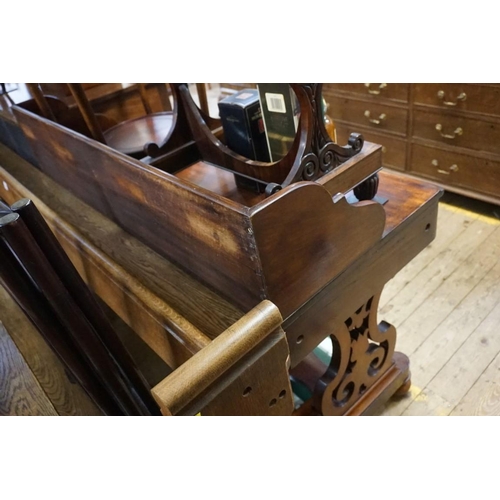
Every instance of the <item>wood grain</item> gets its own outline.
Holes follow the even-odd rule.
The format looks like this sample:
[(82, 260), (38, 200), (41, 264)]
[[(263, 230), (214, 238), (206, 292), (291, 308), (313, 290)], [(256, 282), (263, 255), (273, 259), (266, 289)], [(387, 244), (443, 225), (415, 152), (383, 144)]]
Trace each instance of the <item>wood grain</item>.
[(493, 310), (469, 337), (433, 380), (426, 386), (432, 391), (449, 401), (453, 406), (457, 405), (495, 357), (500, 350), (500, 336), (497, 335), (500, 318), (500, 303)]
[[(354, 131), (366, 134), (366, 138), (386, 146), (385, 159), (400, 157), (397, 164), (391, 160), (386, 162), (385, 166), (405, 171), (415, 176), (434, 180), (453, 192), (498, 204), (500, 197), (497, 187), (499, 182), (495, 167), (500, 161), (500, 151), (498, 147), (498, 134), (500, 123), (499, 87), (491, 84), (435, 83), (397, 84), (379, 88), (377, 84), (370, 84), (369, 89), (363, 84), (324, 84), (325, 97), (331, 105), (330, 110), (338, 128), (339, 134)], [(374, 117), (383, 113), (387, 117), (378, 125), (368, 123), (364, 113), (368, 109)], [(443, 126), (441, 132), (455, 138), (444, 138), (436, 128), (437, 123)], [(407, 112), (407, 123), (395, 122)], [(459, 170), (447, 170), (454, 164), (458, 164)], [(438, 168), (430, 163), (436, 159), (440, 163)], [(401, 162), (401, 155), (406, 148), (406, 158)], [(370, 130), (379, 135), (379, 140), (370, 134)], [(457, 127), (462, 129), (462, 135), (456, 134)], [(378, 93), (370, 95), (370, 90)]]
[[(264, 301), (197, 353), (154, 388), (152, 392), (163, 412), (171, 415), (180, 414), (185, 407), (192, 404), (204, 391), (211, 386), (272, 332), (281, 325), (282, 319), (278, 309), (270, 301)], [(287, 372), (287, 367), (283, 366), (284, 371)]]
[(415, 288), (406, 286), (400, 293), (397, 304), (388, 303), (381, 309), (381, 313), (394, 325), (398, 326), (413, 313), (420, 304), (449, 277), (454, 270), (458, 268), (475, 249), (478, 245), (488, 237), (495, 228), (491, 226), (485, 226), (474, 220), (460, 236), (453, 241), (447, 249), (443, 250), (447, 256), (447, 260), (436, 259), (420, 273), (413, 281)]
[[(123, 268), (134, 278), (140, 277), (141, 287), (149, 291), (166, 303), (211, 338), (214, 338), (242, 316), (243, 312), (233, 306), (209, 289), (127, 233), (107, 218), (103, 216), (3, 146), (0, 146), (0, 164), (8, 168), (10, 178), (4, 177), (11, 192), (5, 190), (5, 186), (0, 182), (0, 196), (5, 197), (9, 196), (14, 200), (24, 197), (22, 185), (38, 198), (37, 206), (42, 203), (73, 227), (78, 227), (78, 232), (116, 265)], [(85, 278), (85, 266), (75, 258), (74, 262)], [(134, 317), (134, 310), (131, 310), (130, 318)], [(86, 245), (82, 245), (81, 250), (86, 251)], [(107, 280), (111, 287), (114, 281)], [(57, 230), (57, 225), (52, 225), (53, 229)], [(62, 242), (68, 252), (69, 247)], [(17, 186), (17, 192), (12, 190)]]
[(171, 258), (184, 268), (232, 299), (241, 307), (249, 309), (260, 301), (263, 284), (252, 247), (253, 239), (248, 230), (249, 222), (244, 207), (228, 200), (222, 199), (199, 188), (189, 186), (169, 174), (127, 157), (91, 140), (41, 118), (21, 110), (16, 110), (18, 119), (26, 135), (31, 141), (41, 169), (75, 194), (167, 258)]
[[(346, 95), (353, 94), (368, 99), (373, 99), (376, 103), (381, 98), (395, 101), (408, 102), (409, 96), (410, 85), (402, 83), (390, 83), (381, 89), (379, 84), (347, 83), (328, 83), (324, 85), (324, 92), (325, 98), (329, 99), (332, 95), (345, 93)], [(376, 94), (369, 92), (379, 92)]]
[(438, 181), (443, 184), (448, 184), (466, 189), (471, 186), (485, 194), (496, 197), (500, 197), (500, 161), (496, 161), (456, 152), (452, 152), (437, 148), (415, 144), (412, 149), (412, 156), (409, 170), (416, 174)]
[(461, 234), (474, 219), (474, 217), (464, 219), (463, 215), (457, 213), (446, 206), (447, 205), (439, 204), (437, 233), (438, 237), (420, 254), (402, 269), (393, 280), (389, 281), (384, 289), (379, 307), (384, 307), (386, 303), (397, 296), (405, 286), (412, 282), (419, 272), (432, 262), (442, 252), (447, 249), (451, 242)]
[(500, 261), (490, 270), (479, 284), (472, 288), (468, 295), (455, 308), (432, 332), (412, 356), (412, 373), (419, 386), (424, 387), (438, 374), (440, 370), (454, 355), (460, 347), (479, 326), (484, 318), (488, 316), (500, 299), (500, 287), (498, 287), (498, 276), (500, 276)]
[[(412, 369), (412, 390), (408, 397), (392, 402), (384, 408), (382, 415), (402, 415), (407, 409), (410, 414), (428, 414), (432, 405), (439, 409), (441, 415), (447, 407), (449, 414), (456, 401), (449, 401), (444, 384), (440, 392), (431, 386), (444, 369), (453, 380), (448, 386), (457, 385), (461, 394), (467, 393), (461, 400), (457, 407), (462, 409), (451, 414), (474, 415), (482, 399), (499, 379), (494, 370), (487, 369), (483, 374), (477, 373), (471, 375), (467, 367), (453, 361), (471, 336), (482, 330), (481, 325), (500, 301), (500, 289), (498, 285), (500, 273), (500, 263), (498, 259), (498, 251), (493, 251), (500, 221), (457, 208), (451, 214), (465, 222), (475, 220), (485, 226), (492, 226), (496, 228), (444, 282), (440, 287), (443, 293), (453, 305), (453, 311), (444, 304), (435, 303), (436, 294), (429, 296), (415, 311), (415, 326), (417, 315), (421, 318), (423, 325), (421, 336), (429, 335), (410, 357)], [(402, 345), (411, 340), (415, 332), (406, 331), (403, 325), (399, 330)], [(432, 334), (425, 326), (428, 309), (436, 324), (431, 327)], [(484, 273), (483, 260), (496, 263)], [(468, 278), (476, 272), (483, 275), (479, 282), (473, 277)], [(436, 245), (441, 246), (441, 234), (438, 230)], [(447, 259), (447, 252), (437, 255), (438, 259)], [(422, 397), (409, 409), (410, 404), (422, 393)], [(479, 410), (483, 413), (487, 411), (488, 403)], [(469, 207), (474, 206), (480, 208), (478, 203), (468, 203)], [(471, 387), (472, 383), (479, 386), (473, 391)], [(490, 410), (494, 413), (494, 399)], [(486, 393), (481, 395), (481, 385)], [(417, 273), (426, 271), (424, 266)], [(456, 287), (457, 297), (453, 296)], [(452, 394), (458, 389), (452, 388)], [(432, 248), (424, 251), (432, 252)], [(448, 363), (453, 367), (447, 368)], [(442, 403), (446, 400), (448, 405)]]
[[(415, 88), (415, 95), (414, 99), (416, 104), (426, 105), (448, 110), (450, 106), (443, 105), (444, 101), (458, 103), (452, 108), (461, 111), (467, 111), (477, 113), (500, 116), (500, 89), (491, 87), (473, 84), (455, 83), (428, 83), (426, 84), (414, 84)], [(458, 100), (455, 98), (464, 93), (466, 94), (466, 100)], [(439, 90), (444, 92), (444, 98), (440, 99), (438, 95)]]
[(456, 270), (435, 290), (426, 299), (429, 303), (424, 318), (419, 310), (415, 312), (400, 324), (400, 348), (409, 355), (414, 352), (446, 317), (465, 299), (472, 289), (483, 281), (497, 262), (500, 254), (500, 226), (487, 237), (487, 244), (479, 246), (477, 250), (470, 254)]
[(7, 199), (25, 197), (32, 199), (53, 229), (60, 242), (85, 280), (100, 294), (110, 307), (126, 321), (166, 363), (173, 367), (186, 360), (194, 353), (209, 342), (207, 338), (173, 309), (152, 294), (141, 284), (88, 242), (84, 241), (78, 231), (64, 221), (10, 175), (0, 169), (0, 175), (9, 188), (4, 194)]
[(12, 416), (17, 415), (46, 415), (55, 416), (57, 413), (50, 401), (38, 383), (36, 379), (13, 342), (2, 323), (0, 321), (0, 415), (8, 415)]
[(391, 136), (391, 135), (373, 131), (361, 126), (346, 125), (336, 124), (337, 135), (339, 143), (346, 143), (354, 128), (357, 132), (362, 134), (366, 141), (382, 145), (382, 166), (392, 168), (398, 170), (404, 170), (406, 163), (406, 153), (407, 145), (405, 140)]
[(488, 415), (492, 416), (496, 416), (500, 415), (500, 383), (499, 379), (500, 369), (500, 355), (497, 356), (482, 374), (460, 402), (453, 410), (450, 415), (455, 416), (461, 415), (470, 416), (484, 416)]
[[(363, 100), (354, 99), (344, 96), (329, 96), (329, 102), (331, 106), (329, 112), (334, 122), (354, 124), (360, 123), (373, 130), (386, 130), (400, 136), (405, 136), (407, 131), (408, 121), (408, 111), (403, 108), (394, 106), (386, 102), (382, 103), (363, 97)], [(372, 123), (369, 119), (377, 119), (381, 120), (379, 124)], [(370, 118), (365, 116), (366, 111), (370, 111)], [(383, 114), (386, 118), (378, 118)]]
[(290, 315), (351, 264), (361, 255), (379, 242), (385, 227), (385, 212), (380, 204), (372, 202), (363, 202), (353, 206), (343, 198), (336, 203), (332, 201), (331, 196), (325, 188), (315, 183), (297, 183), (281, 191), (274, 199), (254, 207), (251, 220), (260, 259), (266, 290), (266, 296), (277, 305), (285, 318)]
[[(383, 237), (380, 242), (359, 258), (341, 274), (334, 279), (291, 317), (285, 319), (284, 328), (287, 333), (293, 367), (330, 334), (338, 329), (349, 316), (383, 288), (384, 284), (433, 240), (435, 235), (438, 202), (441, 192), (433, 186), (418, 184), (411, 186), (398, 175), (381, 172), (381, 182), (379, 192), (390, 199), (384, 207), (386, 214), (386, 224)], [(400, 189), (404, 185), (407, 189)]]
[(11, 338), (51, 403), (57, 413), (64, 416), (79, 415), (98, 415), (102, 414), (87, 395), (75, 381), (35, 328), (29, 321), (25, 315), (15, 303), (3, 287), (0, 287), (0, 319), (8, 329)]

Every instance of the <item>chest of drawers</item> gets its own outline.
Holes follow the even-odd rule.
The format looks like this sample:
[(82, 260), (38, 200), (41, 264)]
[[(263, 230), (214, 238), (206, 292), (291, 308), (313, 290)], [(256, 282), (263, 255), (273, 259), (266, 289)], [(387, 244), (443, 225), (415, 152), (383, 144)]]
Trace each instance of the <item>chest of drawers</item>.
[(361, 132), (367, 140), (383, 145), (384, 166), (406, 172), (411, 175), (432, 180), (449, 190), (494, 203), (500, 204), (500, 84), (360, 84), (324, 84), (324, 97), (330, 105), (328, 113), (336, 123), (339, 142), (344, 144), (352, 131)]

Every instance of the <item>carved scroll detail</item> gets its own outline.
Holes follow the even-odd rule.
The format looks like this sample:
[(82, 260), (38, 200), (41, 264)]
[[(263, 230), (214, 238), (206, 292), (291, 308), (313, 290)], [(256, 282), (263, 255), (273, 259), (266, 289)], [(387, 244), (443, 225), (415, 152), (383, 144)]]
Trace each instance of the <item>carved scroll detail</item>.
[(338, 331), (331, 335), (333, 347), (333, 355), (327, 371), (316, 384), (313, 401), (314, 407), (324, 415), (340, 415), (345, 413), (359, 398), (391, 365), (396, 341), (396, 331), (393, 326), (383, 321), (377, 325), (377, 311), (380, 294), (377, 294), (357, 310), (351, 317), (347, 319)]
[(322, 84), (316, 83), (308, 83), (306, 84), (291, 84), (291, 85), (299, 100), (302, 116), (308, 114), (308, 138), (305, 144), (305, 153), (301, 161), (299, 169), (290, 176), (283, 182), (283, 186), (297, 180), (314, 180), (337, 167), (345, 161), (361, 151), (364, 141), (360, 134), (351, 134), (347, 146), (341, 146), (333, 142), (326, 131), (322, 117)]

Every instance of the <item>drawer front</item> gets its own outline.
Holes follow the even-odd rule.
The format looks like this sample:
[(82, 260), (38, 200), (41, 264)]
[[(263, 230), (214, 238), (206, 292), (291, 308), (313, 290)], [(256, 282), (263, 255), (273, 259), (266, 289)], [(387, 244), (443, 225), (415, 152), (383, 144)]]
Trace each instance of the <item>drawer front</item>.
[(476, 191), (482, 193), (496, 196), (500, 196), (500, 162), (495, 162), (457, 153), (453, 153), (430, 147), (413, 144), (410, 167), (411, 171), (437, 180), (442, 183)]
[(338, 91), (355, 93), (364, 96), (369, 96), (395, 100), (403, 102), (408, 102), (409, 90), (409, 84), (405, 84), (393, 83), (385, 84), (339, 83), (330, 83), (322, 85), (324, 94), (329, 95), (333, 94)]
[(415, 84), (414, 91), (414, 102), (418, 104), (438, 106), (444, 109), (452, 109), (489, 114), (491, 115), (500, 116), (500, 88), (470, 84)]
[(418, 111), (414, 111), (414, 121), (413, 136), (443, 143), (448, 145), (500, 154), (500, 123), (489, 122), (478, 119), (461, 117), (440, 112)]
[(328, 112), (335, 122), (338, 120), (355, 124), (359, 124), (374, 130), (384, 130), (400, 134), (406, 136), (407, 130), (407, 121), (408, 111), (404, 109), (374, 102), (370, 102), (360, 101), (353, 99), (338, 97), (330, 97), (328, 101), (330, 105)]
[(382, 145), (383, 159), (383, 166), (389, 167), (399, 170), (405, 170), (406, 160), (406, 141), (392, 137), (374, 133), (370, 131), (359, 130), (355, 130), (351, 127), (347, 127), (342, 125), (337, 125), (337, 138), (339, 145), (346, 145), (350, 134), (355, 131), (362, 134), (367, 141)]

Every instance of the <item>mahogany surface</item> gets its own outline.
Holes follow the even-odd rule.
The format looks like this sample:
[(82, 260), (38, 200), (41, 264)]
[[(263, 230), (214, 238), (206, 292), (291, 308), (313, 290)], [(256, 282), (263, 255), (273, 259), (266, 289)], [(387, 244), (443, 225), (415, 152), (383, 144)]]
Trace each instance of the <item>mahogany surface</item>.
[[(335, 348), (330, 364), (315, 385), (311, 409), (325, 415), (363, 413), (374, 400), (409, 384), (408, 360), (395, 354), (396, 334), (394, 327), (377, 319), (378, 300), (385, 283), (434, 238), (439, 188), (412, 181), (406, 183), (393, 174), (380, 173), (381, 194), (386, 190), (388, 201), (384, 206), (372, 201), (349, 203), (345, 196), (352, 188), (369, 179), (381, 168), (381, 147), (367, 142), (360, 152), (313, 182), (299, 182), (308, 162), (325, 160), (326, 151), (335, 156), (336, 146), (326, 145), (320, 156), (311, 139), (314, 117), (310, 107), (291, 151), (304, 153), (294, 165), (293, 182), (267, 198), (238, 194), (231, 172), (210, 177), (211, 160), (222, 166), (237, 165), (240, 173), (262, 170), (270, 174), (269, 165), (254, 165), (230, 154), (210, 131), (209, 125), (188, 99), (185, 87), (176, 87), (187, 115), (177, 114), (177, 121), (188, 120), (193, 139), (190, 143), (181, 126), (173, 130), (171, 147), (176, 149), (162, 165), (165, 171), (129, 158), (24, 111), (16, 111), (16, 116), (33, 149), (42, 170), (116, 222), (145, 243), (201, 281), (195, 288), (209, 287), (216, 292), (216, 303), (222, 295), (232, 303), (235, 311), (247, 311), (265, 298), (272, 300), (282, 313), (290, 351), (290, 365), (297, 368), (320, 341), (330, 336)], [(94, 243), (104, 251), (125, 254), (117, 247), (116, 234), (105, 243)], [(313, 85), (300, 91), (315, 92)]]
[(137, 118), (117, 124), (104, 132), (105, 143), (110, 147), (128, 155), (137, 153), (143, 149), (145, 144), (152, 142), (160, 145), (168, 135), (171, 129), (173, 121), (173, 117), (172, 112), (164, 112)]
[[(284, 332), (279, 328), (282, 319), (276, 306), (269, 302), (263, 302), (223, 332), (212, 346), (209, 339), (158, 297), (154, 296), (123, 269), (119, 268), (87, 240), (4, 170), (0, 168), (2, 175), (2, 186), (5, 199), (11, 201), (21, 196), (29, 196), (39, 206), (51, 227), (82, 275), (98, 294), (137, 331), (151, 347), (173, 367), (181, 364), (195, 354), (197, 358), (172, 379), (168, 377), (159, 387), (155, 395), (165, 414), (194, 414), (202, 410), (204, 415), (259, 415), (268, 414), (279, 415), (290, 414), (293, 405), (288, 377), (289, 351)], [(208, 318), (217, 312), (217, 304), (206, 304)], [(178, 356), (181, 343), (191, 351), (189, 356)], [(158, 319), (156, 325), (148, 318), (152, 315)], [(77, 210), (80, 217), (83, 213)]]
[[(380, 194), (390, 199), (384, 206), (386, 220), (382, 240), (347, 269), (284, 323), (292, 355), (292, 364), (295, 365), (336, 328), (365, 300), (382, 289), (384, 283), (431, 241), (434, 236), (437, 203), (440, 193), (437, 188), (418, 181), (407, 183), (403, 177), (391, 173), (381, 172)], [(43, 196), (46, 202), (70, 220), (117, 263), (132, 271), (140, 280), (143, 285), (166, 298), (211, 336), (215, 336), (239, 317), (242, 313), (198, 282), (130, 236), (111, 222), (62, 189), (55, 183), (4, 148), (0, 148), (0, 161), (25, 184)], [(390, 371), (394, 391), (407, 379), (408, 374), (391, 364)], [(370, 392), (390, 396), (391, 390), (383, 387), (383, 382), (379, 381)], [(301, 334), (305, 337), (300, 344), (295, 341)]]
[[(245, 309), (249, 309), (265, 298), (274, 302), (286, 317), (308, 297), (317, 292), (347, 265), (373, 245), (382, 235), (384, 212), (376, 202), (365, 202), (350, 207), (344, 199), (333, 204), (326, 186), (311, 182), (296, 182), (250, 208), (184, 181), (158, 169), (124, 156), (97, 142), (77, 135), (63, 127), (21, 110), (16, 110), (18, 119), (36, 154), (40, 169), (163, 255), (170, 258)], [(294, 252), (281, 252), (283, 259), (278, 259), (273, 246), (282, 244), (275, 235), (293, 231), (304, 236), (293, 240)], [(365, 147), (368, 154), (362, 162), (376, 169), (376, 163), (368, 161), (372, 155), (378, 157), (380, 149), (367, 143)], [(352, 238), (344, 238), (342, 232), (348, 222), (343, 218), (348, 216), (350, 226), (359, 228)], [(295, 271), (290, 282), (281, 284), (282, 270), (288, 266)], [(324, 225), (312, 224), (315, 219), (321, 219)], [(335, 177), (332, 173), (324, 176), (334, 182)], [(311, 258), (315, 259), (312, 273)]]

